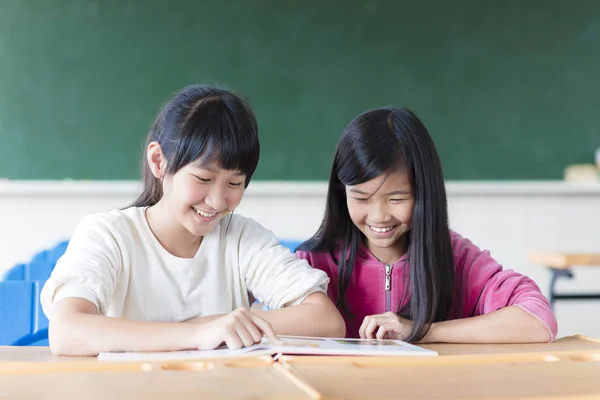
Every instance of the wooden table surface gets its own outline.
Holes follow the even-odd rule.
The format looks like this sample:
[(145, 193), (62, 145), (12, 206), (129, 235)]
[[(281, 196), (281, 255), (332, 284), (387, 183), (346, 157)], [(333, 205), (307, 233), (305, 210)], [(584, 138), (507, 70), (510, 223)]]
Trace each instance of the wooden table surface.
[(47, 347), (0, 347), (0, 398), (70, 399), (75, 398), (105, 399), (212, 398), (281, 398), (298, 399), (321, 398), (350, 399), (358, 398), (489, 399), (577, 399), (600, 398), (600, 341), (582, 336), (570, 336), (549, 344), (491, 345), (467, 345), (435, 344), (423, 346), (439, 351), (440, 357), (357, 357), (283, 356), (276, 362), (267, 357), (208, 360), (184, 360), (164, 362), (100, 362), (94, 357), (53, 357)]

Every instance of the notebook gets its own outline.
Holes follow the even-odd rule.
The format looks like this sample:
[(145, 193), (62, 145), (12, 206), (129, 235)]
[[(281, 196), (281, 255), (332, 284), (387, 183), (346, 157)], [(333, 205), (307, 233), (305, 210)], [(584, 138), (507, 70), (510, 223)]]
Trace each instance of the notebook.
[(212, 350), (194, 350), (159, 352), (103, 352), (98, 355), (99, 361), (142, 361), (165, 360), (198, 359), (209, 359), (216, 358), (286, 354), (287, 355), (335, 355), (358, 356), (438, 356), (437, 352), (398, 340), (393, 340), (330, 338), (324, 338), (289, 336), (279, 336), (284, 344), (274, 344), (266, 337), (258, 344), (248, 347), (232, 350), (225, 347)]

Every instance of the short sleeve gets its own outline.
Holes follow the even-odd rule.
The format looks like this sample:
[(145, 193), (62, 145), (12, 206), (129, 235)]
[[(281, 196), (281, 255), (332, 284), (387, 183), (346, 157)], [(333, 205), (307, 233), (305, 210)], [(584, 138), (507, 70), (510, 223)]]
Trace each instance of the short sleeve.
[(43, 310), (47, 317), (51, 320), (51, 309), (56, 302), (65, 298), (75, 297), (85, 299), (93, 303), (97, 307), (99, 314), (105, 314), (109, 306), (110, 299), (113, 295), (122, 265), (121, 254), (109, 220), (102, 215), (93, 215), (83, 218), (74, 231), (64, 255), (59, 259), (50, 277), (45, 284), (41, 293), (41, 302)]
[(257, 300), (273, 309), (300, 304), (307, 296), (315, 292), (321, 292), (326, 293), (329, 279), (323, 271), (311, 267), (306, 260), (299, 259), (287, 248), (281, 245), (274, 234), (270, 231), (251, 219), (245, 218), (242, 224), (239, 239), (239, 254), (240, 268), (248, 288)]

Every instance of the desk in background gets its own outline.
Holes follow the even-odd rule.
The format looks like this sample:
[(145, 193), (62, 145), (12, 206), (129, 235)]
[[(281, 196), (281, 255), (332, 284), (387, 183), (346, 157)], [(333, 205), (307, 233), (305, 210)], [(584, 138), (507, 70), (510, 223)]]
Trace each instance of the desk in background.
[(547, 267), (550, 271), (552, 275), (549, 290), (549, 300), (550, 304), (553, 309), (557, 300), (585, 300), (589, 299), (596, 300), (600, 299), (600, 286), (598, 292), (594, 293), (556, 293), (556, 283), (558, 279), (563, 278), (573, 279), (574, 275), (572, 268), (575, 266), (600, 267), (600, 253), (572, 253), (550, 252), (540, 252), (538, 253), (530, 253), (528, 257), (530, 262)]

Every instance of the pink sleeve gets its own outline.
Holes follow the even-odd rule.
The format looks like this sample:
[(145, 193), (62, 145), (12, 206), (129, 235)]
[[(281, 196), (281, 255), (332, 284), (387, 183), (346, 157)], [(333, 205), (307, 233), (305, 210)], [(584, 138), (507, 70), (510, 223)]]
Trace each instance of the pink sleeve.
[(463, 317), (469, 317), (489, 313), (508, 306), (518, 306), (535, 317), (543, 323), (551, 336), (551, 340), (555, 339), (557, 332), (557, 322), (548, 302), (535, 282), (529, 278), (512, 270), (504, 270), (500, 264), (492, 258), (488, 251), (482, 251), (469, 240), (453, 234), (453, 245), (457, 277), (463, 293)]

